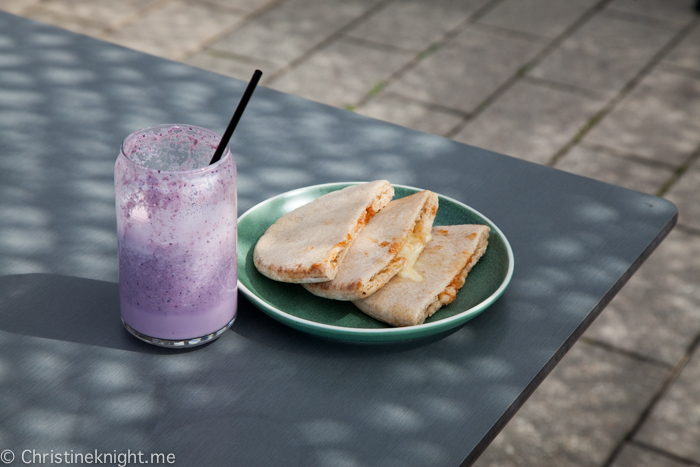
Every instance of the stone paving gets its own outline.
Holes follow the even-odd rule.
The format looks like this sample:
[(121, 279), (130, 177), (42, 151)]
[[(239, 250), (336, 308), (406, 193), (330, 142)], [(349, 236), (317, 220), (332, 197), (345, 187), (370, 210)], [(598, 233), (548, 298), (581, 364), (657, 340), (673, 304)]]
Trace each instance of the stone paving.
[(263, 85), (370, 116), (670, 199), (680, 208), (679, 225), (599, 317), (479, 459), (476, 466), (550, 466), (661, 467), (700, 466), (700, 174), (700, 21), (692, 0), (22, 0), (3, 0), (0, 9), (247, 81), (256, 66), (264, 70)]

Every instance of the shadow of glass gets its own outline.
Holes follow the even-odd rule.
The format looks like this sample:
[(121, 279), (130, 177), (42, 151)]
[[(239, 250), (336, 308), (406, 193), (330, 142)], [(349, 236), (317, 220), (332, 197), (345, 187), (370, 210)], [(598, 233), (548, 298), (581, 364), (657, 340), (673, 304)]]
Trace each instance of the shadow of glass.
[[(0, 13), (0, 79), (5, 92), (0, 95), (0, 274), (15, 274), (0, 278), (0, 326), (1, 366), (16, 368), (12, 378), (0, 378), (0, 418), (17, 443), (63, 439), (87, 446), (139, 446), (129, 436), (152, 446), (196, 436), (198, 427), (186, 428), (195, 420), (221, 416), (220, 432), (239, 429), (232, 421), (243, 415), (259, 421), (253, 433), (271, 429), (279, 420), (298, 420), (298, 430), (310, 436), (301, 447), (332, 464), (410, 465), (393, 446), (411, 443), (414, 456), (438, 453), (445, 462), (459, 463), (485, 433), (494, 435), (653, 249), (645, 239), (664, 238), (658, 232), (676, 210), (651, 196), (644, 205), (632, 192), (388, 124), (260, 87), (230, 143), (238, 165), (239, 214), (268, 197), (306, 185), (353, 180), (381, 179), (433, 190), (465, 202), (490, 218), (508, 236), (516, 255), (516, 272), (509, 290), (493, 307), (450, 335), (431, 341), (382, 346), (364, 346), (319, 340), (283, 326), (241, 299), (238, 318), (231, 331), (201, 352), (175, 352), (141, 343), (126, 332), (120, 323), (117, 283), (117, 263), (112, 166), (123, 138), (134, 130), (157, 123), (186, 122), (222, 132), (246, 83)], [(59, 356), (75, 378), (62, 378), (60, 372), (50, 372)], [(317, 429), (336, 428), (337, 437), (317, 438)], [(49, 426), (43, 420), (65, 420), (77, 426), (72, 432), (59, 423)], [(66, 341), (96, 346), (87, 354)], [(177, 462), (196, 466), (198, 459), (181, 455)], [(171, 358), (150, 358), (166, 352)], [(162, 415), (167, 422), (154, 429)]]
[(165, 354), (174, 352), (143, 343), (130, 335), (121, 324), (120, 317), (118, 283), (52, 274), (35, 273), (0, 277), (0, 330), (18, 334), (150, 354)]
[[(125, 330), (120, 321), (119, 294), (117, 283), (54, 274), (34, 273), (0, 277), (0, 330), (17, 334), (150, 354), (168, 354), (188, 352), (197, 349), (181, 350), (164, 349), (143, 343), (132, 336)], [(361, 345), (315, 338), (292, 330), (266, 316), (241, 297), (238, 317), (234, 327), (235, 333), (268, 347), (312, 355), (321, 349), (330, 356), (352, 353), (359, 357), (379, 356), (411, 350), (438, 341), (454, 331), (430, 338), (390, 345)]]

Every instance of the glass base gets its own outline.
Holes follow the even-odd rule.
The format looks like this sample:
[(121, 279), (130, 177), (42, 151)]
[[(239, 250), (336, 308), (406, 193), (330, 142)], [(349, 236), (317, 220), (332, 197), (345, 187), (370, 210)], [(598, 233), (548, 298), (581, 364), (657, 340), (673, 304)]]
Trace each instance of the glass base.
[(220, 337), (235, 322), (236, 316), (226, 325), (220, 329), (214, 332), (201, 337), (189, 339), (177, 340), (171, 340), (153, 337), (140, 333), (127, 324), (122, 317), (122, 322), (125, 328), (134, 336), (140, 340), (153, 345), (168, 348), (175, 348), (180, 349), (196, 347), (213, 341)]

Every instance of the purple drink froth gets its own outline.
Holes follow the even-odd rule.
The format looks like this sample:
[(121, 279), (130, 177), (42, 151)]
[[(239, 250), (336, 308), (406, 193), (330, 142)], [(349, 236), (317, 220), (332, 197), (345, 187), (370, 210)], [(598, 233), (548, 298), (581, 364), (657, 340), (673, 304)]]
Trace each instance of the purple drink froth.
[(208, 162), (218, 142), (219, 136), (198, 127), (180, 125), (155, 127), (135, 133), (126, 139), (115, 168), (121, 311), (123, 320), (135, 330), (147, 336), (171, 340), (192, 339), (216, 332), (226, 326), (235, 317), (237, 300), (236, 213), (236, 166), (228, 150), (218, 163), (208, 166)]

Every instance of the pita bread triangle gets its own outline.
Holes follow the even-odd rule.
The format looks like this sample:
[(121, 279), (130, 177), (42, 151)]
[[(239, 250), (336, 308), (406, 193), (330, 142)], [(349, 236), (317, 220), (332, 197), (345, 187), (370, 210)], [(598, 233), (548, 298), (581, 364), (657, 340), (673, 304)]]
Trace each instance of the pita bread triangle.
[(303, 285), (309, 292), (322, 297), (340, 300), (355, 300), (369, 296), (385, 284), (407, 264), (413, 255), (413, 262), (427, 242), (438, 207), (438, 195), (430, 191), (423, 191), (391, 202), (371, 219), (356, 238), (339, 268), (336, 276), (332, 281)]
[(457, 292), (464, 284), (468, 273), (485, 252), (488, 243), (489, 227), (482, 225), (457, 225), (453, 226), (439, 226), (432, 229), (433, 238), (426, 246), (415, 264), (414, 269), (424, 277), (420, 283), (407, 278), (396, 276), (370, 297), (352, 302), (361, 310), (376, 319), (395, 326), (407, 326), (421, 324), (443, 306), (452, 302), (456, 297)]
[(260, 273), (274, 280), (293, 283), (308, 283), (332, 280), (336, 276), (339, 266), (357, 235), (374, 215), (388, 204), (394, 194), (393, 188), (387, 180), (381, 180), (351, 186), (324, 195), (286, 214), (269, 227), (257, 243), (254, 250), (254, 265)]

